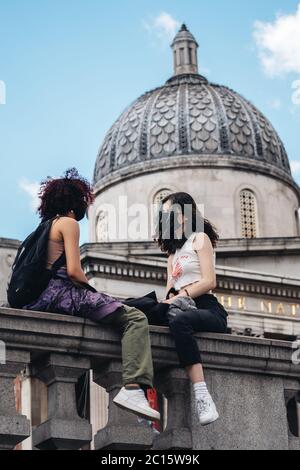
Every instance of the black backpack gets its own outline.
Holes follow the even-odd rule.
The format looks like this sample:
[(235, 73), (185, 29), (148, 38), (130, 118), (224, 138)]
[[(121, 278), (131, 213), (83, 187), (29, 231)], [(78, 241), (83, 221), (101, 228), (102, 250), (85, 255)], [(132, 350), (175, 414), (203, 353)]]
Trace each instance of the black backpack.
[(54, 217), (40, 224), (35, 231), (30, 234), (21, 245), (18, 250), (15, 260), (12, 267), (12, 274), (8, 285), (7, 294), (8, 303), (13, 308), (21, 308), (37, 299), (47, 286), (50, 280), (58, 269), (66, 263), (66, 258), (64, 252), (53, 265), (51, 270), (46, 269), (47, 253), (49, 234)]

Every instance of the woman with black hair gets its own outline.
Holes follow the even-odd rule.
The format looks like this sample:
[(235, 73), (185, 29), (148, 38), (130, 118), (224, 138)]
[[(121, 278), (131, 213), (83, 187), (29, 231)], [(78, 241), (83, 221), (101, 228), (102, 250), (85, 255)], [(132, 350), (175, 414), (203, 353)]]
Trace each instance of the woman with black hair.
[(109, 325), (121, 332), (122, 342), (123, 386), (113, 401), (117, 405), (149, 420), (160, 420), (160, 415), (156, 410), (152, 409), (144, 393), (149, 388), (153, 388), (153, 368), (148, 320), (144, 314), (136, 308), (125, 305), (113, 297), (97, 291), (89, 285), (81, 266), (79, 240), (80, 231), (78, 221), (83, 219), (89, 206), (93, 201), (93, 191), (87, 180), (80, 176), (75, 168), (67, 171), (62, 178), (48, 178), (42, 182), (39, 194), (41, 201), (38, 211), (42, 221), (52, 220), (48, 242), (47, 259), (46, 268), (50, 270), (55, 262), (65, 253), (66, 261), (65, 265), (58, 269), (46, 288), (37, 299), (23, 308), (30, 310), (44, 311), (81, 316), (97, 322)]
[(214, 332), (223, 333), (227, 331), (227, 312), (211, 291), (216, 287), (215, 258), (215, 253), (214, 249), (219, 238), (215, 228), (208, 220), (203, 218), (193, 198), (187, 193), (182, 192), (169, 195), (162, 200), (157, 228), (157, 241), (162, 251), (168, 254), (168, 274), (166, 303), (171, 304), (181, 297), (191, 297), (196, 304), (196, 308), (176, 310), (176, 315), (169, 315), (169, 325), (175, 344), (180, 364), (186, 371), (193, 385), (196, 405), (200, 423), (204, 425), (214, 422), (219, 416), (216, 407), (205, 383), (201, 357), (193, 332)]

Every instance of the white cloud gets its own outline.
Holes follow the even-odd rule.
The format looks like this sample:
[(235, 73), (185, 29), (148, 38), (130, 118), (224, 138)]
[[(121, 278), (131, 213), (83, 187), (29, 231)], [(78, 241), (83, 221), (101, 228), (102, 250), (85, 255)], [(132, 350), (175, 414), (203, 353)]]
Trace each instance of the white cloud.
[(176, 34), (181, 24), (167, 12), (161, 12), (159, 15), (147, 21), (143, 20), (143, 24), (144, 28), (162, 44), (165, 45), (170, 43)]
[(40, 186), (37, 182), (31, 182), (26, 179), (26, 178), (22, 178), (19, 183), (19, 187), (29, 196), (30, 200), (30, 206), (32, 211), (36, 211), (38, 207), (39, 203), (38, 193)]
[(300, 73), (300, 3), (299, 3), (295, 14), (288, 14), (278, 13), (273, 23), (269, 22), (255, 21), (253, 35), (257, 45), (260, 60), (267, 75), (272, 77), (289, 73)]
[(279, 110), (281, 107), (281, 100), (277, 98), (273, 99), (270, 103), (270, 107), (275, 110)]
[(295, 80), (292, 84), (292, 88), (293, 92), (292, 97), (292, 103), (297, 106), (300, 105), (300, 80)]

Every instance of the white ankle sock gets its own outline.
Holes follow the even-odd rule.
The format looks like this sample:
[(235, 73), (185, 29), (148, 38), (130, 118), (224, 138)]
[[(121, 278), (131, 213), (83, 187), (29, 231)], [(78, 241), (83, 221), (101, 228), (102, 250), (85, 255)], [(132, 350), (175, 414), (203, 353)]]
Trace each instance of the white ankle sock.
[(136, 393), (138, 391), (143, 390), (140, 388), (135, 388), (129, 389), (125, 387), (126, 392), (131, 393), (131, 392), (134, 393), (134, 392)]
[(193, 385), (194, 391), (196, 399), (204, 399), (209, 397), (210, 395), (207, 388), (206, 382), (198, 382), (194, 384)]

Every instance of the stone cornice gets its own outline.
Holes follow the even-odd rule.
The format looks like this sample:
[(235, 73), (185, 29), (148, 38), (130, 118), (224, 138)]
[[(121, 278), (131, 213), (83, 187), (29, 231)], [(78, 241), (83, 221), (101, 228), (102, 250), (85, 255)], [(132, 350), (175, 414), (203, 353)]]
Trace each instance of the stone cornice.
[[(262, 256), (276, 254), (277, 256), (282, 254), (289, 255), (300, 254), (300, 237), (270, 237), (266, 238), (259, 238), (247, 239), (243, 238), (225, 239), (219, 239), (216, 250), (217, 258), (225, 256)], [(88, 250), (119, 254), (131, 254), (137, 256), (144, 256), (147, 252), (147, 257), (154, 256), (162, 258), (167, 257), (161, 251), (156, 242), (144, 240), (145, 241), (119, 241), (95, 243), (86, 243), (81, 246), (81, 252), (83, 253)]]
[(18, 249), (21, 243), (19, 240), (7, 238), (0, 238), (0, 248), (13, 249)]
[(87, 276), (90, 277), (98, 276), (108, 278), (113, 278), (123, 280), (125, 279), (130, 280), (137, 280), (153, 283), (165, 284), (167, 276), (164, 260), (149, 260), (148, 263), (144, 261), (131, 259), (128, 257), (114, 255), (100, 256), (95, 255), (95, 256), (82, 257), (82, 262), (84, 270)]
[(253, 255), (258, 256), (273, 255), (287, 255), (300, 254), (300, 237), (271, 237), (273, 238), (235, 239), (222, 239), (218, 242), (218, 246), (216, 250), (218, 256), (222, 256), (223, 254), (233, 256), (235, 255), (240, 256), (246, 256), (248, 257)]
[[(132, 281), (163, 285), (166, 284), (167, 277), (166, 266), (166, 260), (157, 258), (147, 258), (147, 259), (131, 256), (108, 254), (95, 251), (90, 251), (86, 248), (82, 253), (82, 263), (86, 274), (89, 278), (96, 277), (102, 277), (106, 278)], [(295, 278), (275, 275), (236, 268), (217, 265), (216, 266), (217, 282), (216, 293), (220, 292), (234, 293), (242, 295), (258, 295), (276, 297), (283, 299), (297, 300), (300, 299), (300, 278)]]

